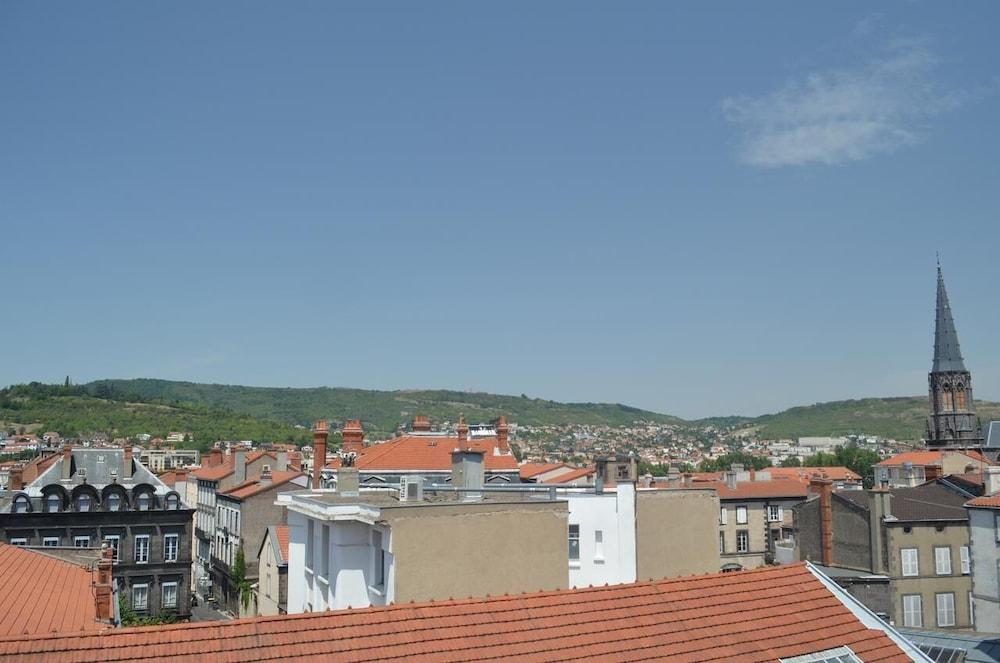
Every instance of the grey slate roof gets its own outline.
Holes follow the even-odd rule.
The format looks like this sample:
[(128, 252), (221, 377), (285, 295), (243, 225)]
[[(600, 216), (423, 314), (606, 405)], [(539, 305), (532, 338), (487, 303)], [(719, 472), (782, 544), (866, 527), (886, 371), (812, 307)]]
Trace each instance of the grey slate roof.
[(986, 448), (1000, 448), (1000, 421), (990, 421), (987, 428), (986, 443)]
[(932, 372), (956, 371), (965, 372), (966, 370), (960, 349), (959, 342), (950, 307), (942, 273), (940, 266), (937, 268), (937, 293), (934, 356)]
[[(936, 661), (942, 662), (961, 661), (968, 663), (995, 663), (1000, 661), (1000, 635), (994, 634), (981, 634), (964, 631), (939, 631), (896, 627), (902, 634), (926, 653), (931, 652), (933, 647), (942, 650), (939, 655), (931, 657)], [(953, 658), (956, 650), (964, 654), (964, 658)]]
[[(969, 498), (967, 494), (939, 482), (935, 481), (911, 488), (890, 488), (891, 499), (890, 504), (891, 515), (901, 522), (945, 520), (968, 521), (968, 514), (963, 505)], [(837, 497), (868, 511), (870, 495), (868, 491), (847, 490), (835, 492)]]

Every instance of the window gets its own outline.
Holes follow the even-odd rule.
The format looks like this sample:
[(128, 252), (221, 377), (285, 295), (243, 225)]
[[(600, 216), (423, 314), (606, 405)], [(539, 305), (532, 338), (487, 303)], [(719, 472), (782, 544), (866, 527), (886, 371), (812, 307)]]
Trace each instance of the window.
[(58, 547), (60, 543), (59, 537), (43, 537), (43, 547)]
[(305, 566), (311, 570), (314, 566), (314, 549), (315, 545), (314, 526), (314, 521), (310, 519), (307, 522), (307, 537), (305, 554)]
[(969, 617), (969, 622), (971, 627), (975, 627), (975, 615), (973, 593), (968, 591)]
[(176, 562), (178, 558), (179, 540), (179, 534), (166, 534), (164, 537), (164, 562)]
[(995, 514), (995, 525), (996, 541), (1000, 543), (1000, 514)]
[(116, 492), (112, 492), (107, 495), (106, 501), (106, 506), (107, 510), (112, 511), (119, 511), (121, 507), (121, 496)]
[(177, 608), (177, 582), (166, 582), (162, 584), (161, 591), (161, 603), (163, 608)]
[(938, 575), (950, 575), (952, 571), (950, 552), (950, 547), (934, 547), (935, 561), (935, 573)]
[(137, 564), (143, 564), (148, 563), (149, 557), (149, 535), (139, 535), (135, 537), (135, 544), (134, 559)]
[(782, 519), (782, 509), (777, 506), (768, 506), (768, 522), (780, 522)]
[(726, 552), (725, 547), (725, 533), (720, 531), (719, 536), (719, 550), (720, 554), (724, 554)]
[(151, 497), (148, 492), (140, 493), (137, 500), (138, 510), (142, 511), (146, 511), (150, 509)]
[(375, 587), (384, 587), (385, 583), (385, 552), (382, 545), (382, 533), (378, 531), (373, 531), (372, 535), (373, 555), (372, 563), (373, 565), (373, 578)]
[(90, 495), (85, 493), (81, 493), (77, 498), (77, 511), (82, 512), (89, 512), (91, 509), (92, 500)]
[(330, 569), (330, 527), (327, 525), (321, 525), (321, 547), (319, 552), (320, 556), (320, 567), (319, 572), (322, 577), (329, 579)]
[(747, 530), (737, 530), (737, 553), (745, 553), (749, 551), (749, 534)]
[(27, 538), (21, 537), (15, 537), (9, 539), (10, 545), (17, 546), (27, 546)]
[(903, 623), (904, 627), (922, 628), (922, 599), (920, 595), (903, 595)]
[(138, 611), (144, 611), (148, 609), (148, 584), (135, 584), (132, 588), (132, 609)]
[(747, 506), (737, 506), (736, 509), (736, 520), (737, 524), (747, 524), (748, 520), (747, 511)]
[(603, 547), (603, 530), (595, 530), (595, 549), (594, 556), (595, 560), (604, 560)]
[(779, 663), (864, 663), (849, 647), (842, 646), (831, 649), (824, 650), (790, 658), (779, 659)]
[(970, 566), (970, 551), (969, 546), (960, 546), (960, 566), (962, 575), (969, 575), (971, 571)]
[(720, 519), (719, 521), (721, 525), (727, 525), (727, 510), (724, 506), (720, 508)]
[(577, 524), (570, 524), (568, 534), (568, 554), (570, 560), (580, 560), (580, 526)]
[(14, 499), (14, 513), (26, 513), (30, 511), (30, 501), (28, 497), (24, 495), (20, 495)]
[(901, 549), (902, 571), (903, 576), (919, 576), (918, 551), (916, 548), (907, 548)]
[(121, 558), (120, 539), (120, 535), (105, 535), (104, 540), (114, 551), (114, 556), (113, 558), (115, 562), (120, 562)]
[(178, 496), (174, 494), (171, 494), (166, 497), (166, 510), (178, 510), (180, 501)]
[(942, 627), (949, 627), (955, 625), (955, 616), (954, 593), (939, 593), (935, 595), (937, 612), (937, 626)]
[(47, 496), (45, 502), (45, 508), (46, 512), (59, 512), (61, 509), (61, 499), (58, 494), (52, 493)]
[(74, 548), (90, 548), (90, 536), (74, 536)]

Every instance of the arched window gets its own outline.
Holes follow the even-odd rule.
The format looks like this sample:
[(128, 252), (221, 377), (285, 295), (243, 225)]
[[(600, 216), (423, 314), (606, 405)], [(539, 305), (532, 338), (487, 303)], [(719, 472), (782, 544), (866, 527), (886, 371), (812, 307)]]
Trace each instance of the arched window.
[(150, 509), (151, 501), (151, 497), (148, 492), (143, 492), (138, 495), (137, 502), (138, 510), (145, 511)]
[(107, 510), (112, 511), (117, 511), (121, 510), (121, 495), (116, 492), (109, 492), (106, 498), (106, 506)]
[(960, 387), (955, 393), (955, 409), (961, 411), (966, 410), (966, 393), (964, 389)]
[(165, 502), (167, 510), (179, 510), (179, 496), (175, 494), (170, 494), (166, 496)]
[(81, 493), (77, 498), (77, 511), (82, 512), (90, 512), (92, 505), (92, 499), (90, 495), (86, 493)]
[(28, 497), (22, 494), (17, 496), (14, 500), (13, 507), (13, 513), (26, 513), (30, 512), (30, 501)]
[(45, 500), (45, 508), (46, 512), (60, 512), (62, 505), (60, 496), (55, 493), (50, 493)]

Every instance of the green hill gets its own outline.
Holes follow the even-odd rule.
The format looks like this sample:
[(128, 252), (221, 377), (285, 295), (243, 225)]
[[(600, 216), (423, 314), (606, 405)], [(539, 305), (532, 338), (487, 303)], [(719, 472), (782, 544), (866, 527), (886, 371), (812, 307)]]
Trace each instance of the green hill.
[(275, 388), (193, 383), (150, 379), (130, 380), (101, 380), (84, 385), (90, 394), (166, 403), (190, 403), (213, 408), (222, 408), (270, 420), (309, 426), (317, 419), (327, 418), (339, 423), (348, 418), (360, 418), (369, 433), (391, 434), (402, 424), (409, 422), (415, 414), (426, 414), (433, 420), (455, 421), (462, 412), (471, 423), (489, 421), (502, 414), (523, 425), (582, 424), (620, 426), (641, 420), (680, 424), (681, 419), (619, 404), (591, 403), (564, 403), (521, 396), (497, 395), (485, 393), (438, 390), (381, 391), (343, 388)]

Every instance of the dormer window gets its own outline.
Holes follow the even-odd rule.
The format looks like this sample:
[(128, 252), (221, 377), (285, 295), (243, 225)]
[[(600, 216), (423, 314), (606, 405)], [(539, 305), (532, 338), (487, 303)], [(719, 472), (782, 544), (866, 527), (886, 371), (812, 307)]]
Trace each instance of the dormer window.
[(61, 509), (61, 499), (58, 494), (52, 493), (47, 496), (45, 500), (45, 510), (50, 513), (59, 512)]
[(179, 496), (175, 494), (171, 494), (167, 496), (165, 501), (167, 510), (179, 510)]
[(13, 505), (13, 513), (26, 513), (30, 512), (30, 501), (28, 497), (22, 494), (17, 496), (14, 500)]
[(112, 492), (107, 495), (106, 504), (107, 510), (112, 511), (119, 511), (121, 508), (121, 496), (116, 492)]
[(88, 512), (91, 510), (92, 502), (92, 497), (88, 494), (84, 493), (77, 496), (77, 511), (82, 512)]
[(139, 494), (137, 502), (138, 510), (142, 511), (146, 511), (150, 509), (151, 500), (151, 496), (147, 493), (144, 492)]

